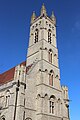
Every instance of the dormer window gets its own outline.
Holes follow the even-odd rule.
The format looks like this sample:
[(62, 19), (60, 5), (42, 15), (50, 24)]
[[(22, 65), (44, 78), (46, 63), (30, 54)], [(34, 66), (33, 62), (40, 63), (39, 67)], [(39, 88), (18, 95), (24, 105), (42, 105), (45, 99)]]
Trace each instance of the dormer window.
[(38, 42), (38, 33), (39, 33), (37, 28), (35, 31), (35, 43)]
[(51, 42), (51, 30), (49, 28), (48, 33), (48, 41), (51, 45), (52, 40)]

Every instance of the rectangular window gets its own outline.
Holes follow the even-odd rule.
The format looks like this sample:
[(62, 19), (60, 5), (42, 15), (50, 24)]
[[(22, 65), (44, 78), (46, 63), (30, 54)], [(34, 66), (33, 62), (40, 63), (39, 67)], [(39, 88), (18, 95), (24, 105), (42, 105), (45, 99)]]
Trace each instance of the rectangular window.
[(54, 114), (54, 102), (50, 101), (50, 113)]

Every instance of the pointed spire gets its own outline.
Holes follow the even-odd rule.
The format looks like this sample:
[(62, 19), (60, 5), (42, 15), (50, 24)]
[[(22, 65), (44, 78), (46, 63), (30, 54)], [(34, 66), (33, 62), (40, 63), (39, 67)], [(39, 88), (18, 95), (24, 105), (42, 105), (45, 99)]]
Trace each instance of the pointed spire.
[(54, 14), (53, 10), (52, 13), (51, 18), (53, 22), (54, 20), (54, 24), (56, 24), (56, 19), (54, 15)]
[(54, 12), (52, 11), (51, 19), (54, 20), (54, 16), (55, 18), (54, 13)]
[(44, 7), (44, 2), (41, 9), (41, 15), (44, 15), (42, 14), (47, 15), (45, 5)]
[(33, 23), (36, 18), (36, 15), (34, 10), (33, 13), (31, 17), (31, 23)]

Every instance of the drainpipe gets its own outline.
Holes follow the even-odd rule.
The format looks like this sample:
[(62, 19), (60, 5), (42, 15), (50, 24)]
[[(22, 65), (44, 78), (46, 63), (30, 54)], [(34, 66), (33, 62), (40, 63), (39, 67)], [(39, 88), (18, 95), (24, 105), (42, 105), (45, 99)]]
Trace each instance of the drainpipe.
[(16, 111), (17, 103), (18, 93), (20, 84), (19, 79), (17, 84), (16, 91), (16, 97), (15, 104), (14, 115), (14, 119), (12, 120), (15, 120), (16, 116)]

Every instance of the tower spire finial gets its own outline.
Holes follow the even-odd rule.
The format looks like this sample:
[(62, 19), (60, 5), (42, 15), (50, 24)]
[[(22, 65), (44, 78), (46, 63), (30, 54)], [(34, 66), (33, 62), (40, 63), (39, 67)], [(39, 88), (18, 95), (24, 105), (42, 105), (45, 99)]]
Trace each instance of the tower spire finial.
[(36, 18), (36, 15), (34, 10), (31, 17), (31, 23), (33, 23)]
[(52, 11), (51, 19), (53, 20), (55, 16), (54, 17), (54, 12)]
[(42, 14), (47, 15), (46, 10), (44, 3), (43, 4), (41, 10), (41, 15), (44, 15)]
[(36, 18), (36, 15), (34, 10), (31, 17), (31, 23), (33, 23)]
[(53, 20), (56, 25), (56, 19), (54, 15), (54, 11), (52, 11), (52, 14), (51, 16), (52, 22)]

